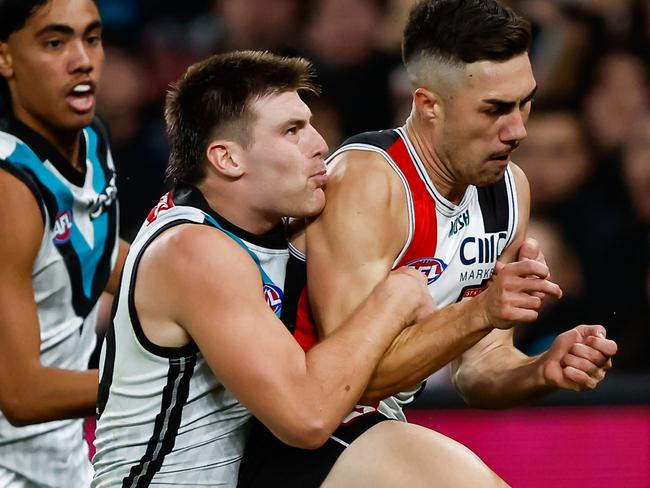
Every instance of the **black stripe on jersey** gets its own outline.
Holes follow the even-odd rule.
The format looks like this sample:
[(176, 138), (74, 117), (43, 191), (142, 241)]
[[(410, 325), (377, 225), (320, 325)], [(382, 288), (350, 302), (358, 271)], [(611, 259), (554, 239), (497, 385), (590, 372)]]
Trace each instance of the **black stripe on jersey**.
[(485, 187), (477, 188), (479, 203), (482, 212), (485, 231), (487, 233), (493, 233), (503, 231), (508, 231), (510, 216), (510, 204), (508, 200), (508, 193), (505, 180), (506, 176), (495, 184)]
[(183, 408), (188, 398), (190, 382), (196, 362), (196, 355), (186, 357), (170, 359), (167, 381), (162, 393), (161, 409), (156, 417), (152, 436), (149, 440), (146, 451), (138, 463), (132, 467), (129, 473), (123, 480), (122, 488), (143, 488), (148, 487), (154, 476), (160, 470), (165, 458), (173, 449), (181, 422)]
[(286, 235), (283, 222), (279, 222), (273, 229), (266, 233), (261, 235), (253, 234), (235, 225), (213, 210), (198, 189), (189, 185), (179, 185), (172, 190), (172, 198), (175, 204), (180, 205), (184, 205), (197, 208), (215, 219), (221, 227), (241, 239), (255, 245), (269, 249), (286, 249), (287, 245)]
[(102, 368), (102, 376), (99, 383), (96, 416), (99, 420), (106, 406), (113, 378), (116, 347), (114, 321), (119, 302), (120, 286), (116, 292), (115, 297), (113, 301), (111, 315), (111, 320), (105, 336), (105, 345), (104, 362)]
[(80, 157), (79, 161), (83, 164), (83, 171), (79, 171), (72, 166), (59, 152), (55, 147), (40, 134), (13, 117), (9, 123), (9, 127), (7, 131), (17, 137), (27, 145), (38, 157), (41, 161), (45, 161), (49, 160), (56, 169), (71, 183), (79, 187), (84, 186), (86, 170), (86, 152), (87, 150), (85, 138), (80, 132)]
[(299, 299), (306, 284), (307, 276), (306, 263), (302, 260), (290, 253), (289, 259), (287, 263), (284, 288), (284, 295), (281, 314), (281, 320), (292, 334), (295, 330)]
[[(44, 225), (46, 221), (46, 217), (45, 212), (47, 207), (43, 193), (39, 190), (38, 180), (31, 175), (33, 174), (18, 168), (14, 165), (4, 160), (0, 159), (0, 167), (24, 183), (34, 196), (37, 201)], [(49, 214), (52, 215), (51, 210), (48, 210)], [(53, 218), (51, 218), (51, 219), (53, 223)]]
[(349, 138), (341, 144), (341, 147), (351, 144), (367, 144), (386, 150), (391, 147), (399, 137), (399, 135), (395, 130), (389, 129), (390, 130), (374, 131), (361, 133)]
[(198, 347), (194, 341), (189, 342), (188, 344), (182, 347), (167, 347), (158, 345), (152, 342), (146, 337), (139, 319), (135, 305), (135, 290), (138, 267), (144, 252), (155, 238), (165, 231), (172, 227), (182, 224), (206, 225), (191, 220), (183, 219), (179, 219), (163, 226), (151, 235), (140, 249), (133, 265), (131, 277), (129, 285), (128, 302), (129, 315), (137, 339), (141, 346), (151, 353), (158, 356), (171, 359), (178, 359), (198, 352)]

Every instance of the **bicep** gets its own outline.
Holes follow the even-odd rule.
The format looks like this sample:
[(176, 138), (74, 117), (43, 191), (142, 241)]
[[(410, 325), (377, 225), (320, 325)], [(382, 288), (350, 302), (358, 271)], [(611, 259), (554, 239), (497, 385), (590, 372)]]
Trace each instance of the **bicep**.
[(404, 189), (394, 186), (394, 175), (385, 172), (390, 170), (385, 162), (377, 161), (367, 162), (345, 162), (336, 166), (327, 188), (327, 204), (322, 214), (308, 227), (306, 236), (307, 254), (307, 280), (312, 309), (322, 336), (326, 336), (343, 323), (379, 282), (385, 278), (392, 268), (394, 260), (406, 239), (406, 220), (398, 218), (405, 207)]
[(0, 171), (0, 191), (3, 195), (3, 209), (0, 213), (0, 228), (11, 229), (11, 235), (0, 240), (0, 315), (0, 391), (9, 393), (15, 388), (19, 388), (23, 382), (28, 367), (37, 367), (40, 363), (40, 335), (37, 311), (32, 283), (32, 270), (43, 236), (43, 222), (39, 205), (29, 189), (15, 178), (7, 173)]
[[(232, 394), (254, 414), (263, 418), (277, 415), (282, 408), (284, 394), (295, 373), (305, 369), (304, 353), (283, 324), (271, 310), (264, 299), (261, 276), (257, 267), (249, 255), (229, 238), (214, 229), (196, 228), (186, 230), (188, 245), (183, 247), (160, 247), (159, 260), (143, 257), (140, 274), (146, 273), (148, 269), (165, 269), (168, 276), (160, 275), (153, 286), (163, 288), (155, 283), (167, 283), (164, 287), (166, 315), (171, 316), (194, 340), (217, 378)], [(146, 293), (156, 295), (158, 290), (150, 289)], [(176, 256), (172, 263), (167, 259), (170, 255)]]

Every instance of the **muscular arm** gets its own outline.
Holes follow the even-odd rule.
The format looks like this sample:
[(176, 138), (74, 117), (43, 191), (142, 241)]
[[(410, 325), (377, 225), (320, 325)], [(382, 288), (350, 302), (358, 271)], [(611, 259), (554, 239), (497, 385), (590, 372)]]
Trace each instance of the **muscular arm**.
[[(513, 329), (493, 331), (452, 363), (452, 380), (469, 405), (486, 408), (501, 408), (531, 402), (559, 388), (578, 390), (594, 388), (611, 365), (610, 357), (616, 352), (616, 343), (605, 339), (603, 326), (580, 326), (559, 336), (549, 351), (530, 358), (515, 347), (513, 341)], [(530, 192), (527, 180), (521, 169), (512, 164), (517, 187), (521, 219), (516, 237), (500, 258), (501, 263), (523, 259), (535, 259), (536, 255), (522, 255), (525, 250), (521, 247), (525, 239), (529, 216), (529, 204)]]
[[(331, 175), (327, 189), (327, 204), (323, 213), (307, 230), (307, 254), (308, 284), (312, 307), (321, 337), (327, 337), (340, 326), (377, 283), (386, 276), (407, 238), (407, 215), (405, 191), (397, 176), (379, 154), (351, 151), (342, 155)], [(476, 313), (476, 306), (469, 302), (461, 302), (434, 313), (401, 332), (382, 359), (364, 395), (364, 400), (378, 400), (407, 389), (424, 379), (481, 339), (491, 329), (484, 314)]]
[(337, 332), (305, 354), (282, 323), (272, 312), (264, 300), (260, 273), (247, 253), (221, 232), (204, 226), (182, 225), (167, 231), (154, 241), (144, 254), (139, 268), (136, 289), (136, 306), (146, 334), (158, 334), (155, 342), (160, 343), (162, 327), (172, 332), (165, 340), (183, 333), (196, 342), (215, 374), (228, 390), (279, 438), (289, 444), (308, 448), (321, 446), (358, 400), (379, 358), (394, 337), (413, 317), (415, 306), (424, 294), (424, 280), (414, 272), (394, 275), (376, 289)]
[(0, 409), (13, 425), (22, 425), (59, 419), (79, 417), (92, 414), (95, 408), (98, 378), (97, 371), (73, 371), (42, 367), (40, 360), (40, 330), (32, 283), (32, 269), (43, 235), (43, 222), (37, 202), (24, 184), (8, 173), (0, 170), (0, 192), (3, 196), (3, 208), (0, 214), (0, 227), (11, 233), (11, 238), (0, 239), (0, 342)]

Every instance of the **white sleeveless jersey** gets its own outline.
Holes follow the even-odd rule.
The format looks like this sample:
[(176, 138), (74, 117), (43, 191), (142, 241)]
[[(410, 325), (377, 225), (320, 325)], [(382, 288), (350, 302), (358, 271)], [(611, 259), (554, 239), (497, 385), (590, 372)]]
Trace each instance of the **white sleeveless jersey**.
[[(83, 130), (81, 149), (85, 154), (86, 167), (84, 173), (78, 172), (41, 136), (17, 121), (12, 121), (8, 129), (0, 132), (0, 169), (12, 173), (30, 189), (40, 206), (44, 224), (42, 241), (32, 269), (32, 280), (40, 330), (40, 359), (43, 366), (71, 370), (85, 370), (94, 347), (98, 299), (106, 285), (117, 258), (117, 209), (114, 165), (103, 129), (98, 120)], [(58, 487), (72, 487), (87, 486), (92, 471), (83, 435), (81, 419), (49, 422), (14, 428), (0, 412), (0, 468), (16, 473), (37, 486)], [(11, 238), (7, 231), (4, 238)]]
[(187, 187), (176, 189), (162, 198), (136, 236), (126, 261), (111, 328), (104, 342), (101, 355), (101, 377), (95, 446), (97, 450), (93, 462), (96, 471), (92, 486), (96, 488), (113, 487), (178, 486), (217, 486), (234, 487), (245, 443), (250, 414), (223, 386), (211, 370), (194, 342), (180, 348), (158, 346), (149, 341), (143, 332), (134, 305), (134, 293), (138, 264), (149, 243), (167, 228), (186, 223), (209, 225), (227, 234), (248, 251), (259, 267), (263, 280), (263, 294), (277, 315), (281, 314), (283, 287), (288, 253), (284, 230), (281, 226), (264, 236), (256, 236), (236, 227), (214, 212), (197, 189)]
[[(438, 308), (445, 307), (462, 299), (474, 297), (482, 291), (490, 278), (497, 258), (513, 240), (519, 221), (516, 187), (511, 169), (507, 167), (503, 179), (484, 188), (469, 186), (459, 204), (451, 203), (438, 192), (404, 130), (398, 129), (364, 133), (350, 138), (330, 157), (330, 161), (342, 152), (353, 150), (374, 152), (381, 155), (401, 180), (406, 194), (408, 226), (408, 237), (394, 264), (394, 269), (405, 265), (414, 267), (427, 275), (429, 290)], [(318, 339), (311, 315), (305, 287), (306, 275), (304, 264), (300, 265), (296, 261), (305, 261), (293, 248), (286, 288), (287, 292), (286, 307), (295, 309), (294, 318), (287, 324), (304, 349), (309, 349)], [(358, 405), (345, 421), (349, 421), (360, 415), (378, 411), (391, 418), (406, 420), (401, 407), (411, 401), (418, 389), (402, 393), (374, 405)]]

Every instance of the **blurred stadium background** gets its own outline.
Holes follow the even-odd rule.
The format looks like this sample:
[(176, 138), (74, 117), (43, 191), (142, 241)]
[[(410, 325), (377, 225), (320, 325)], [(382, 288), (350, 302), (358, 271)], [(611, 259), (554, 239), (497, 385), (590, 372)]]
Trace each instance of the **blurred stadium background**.
[[(532, 191), (532, 218), (530, 234), (540, 240), (555, 279), (566, 293), (561, 301), (547, 302), (538, 324), (517, 329), (517, 344), (530, 355), (545, 349), (557, 334), (580, 323), (603, 323), (621, 348), (612, 371), (597, 391), (580, 394), (560, 392), (534, 406), (501, 412), (486, 412), (467, 409), (451, 387), (445, 370), (431, 378), (425, 391), (410, 410), (411, 420), (430, 426), (470, 446), (514, 487), (650, 487), (650, 10), (649, 0), (512, 0), (508, 3), (533, 22), (534, 40), (531, 55), (539, 88), (528, 129), (529, 135), (513, 158), (528, 174)], [(324, 93), (310, 102), (315, 124), (332, 148), (353, 133), (399, 126), (410, 109), (410, 93), (399, 55), (401, 29), (414, 0), (98, 0), (105, 24), (106, 63), (99, 99), (99, 111), (111, 128), (114, 154), (118, 168), (122, 234), (129, 241), (164, 189), (164, 171), (167, 155), (162, 110), (166, 88), (191, 63), (213, 53), (236, 49), (266, 49), (279, 53), (304, 55), (313, 61)]]

